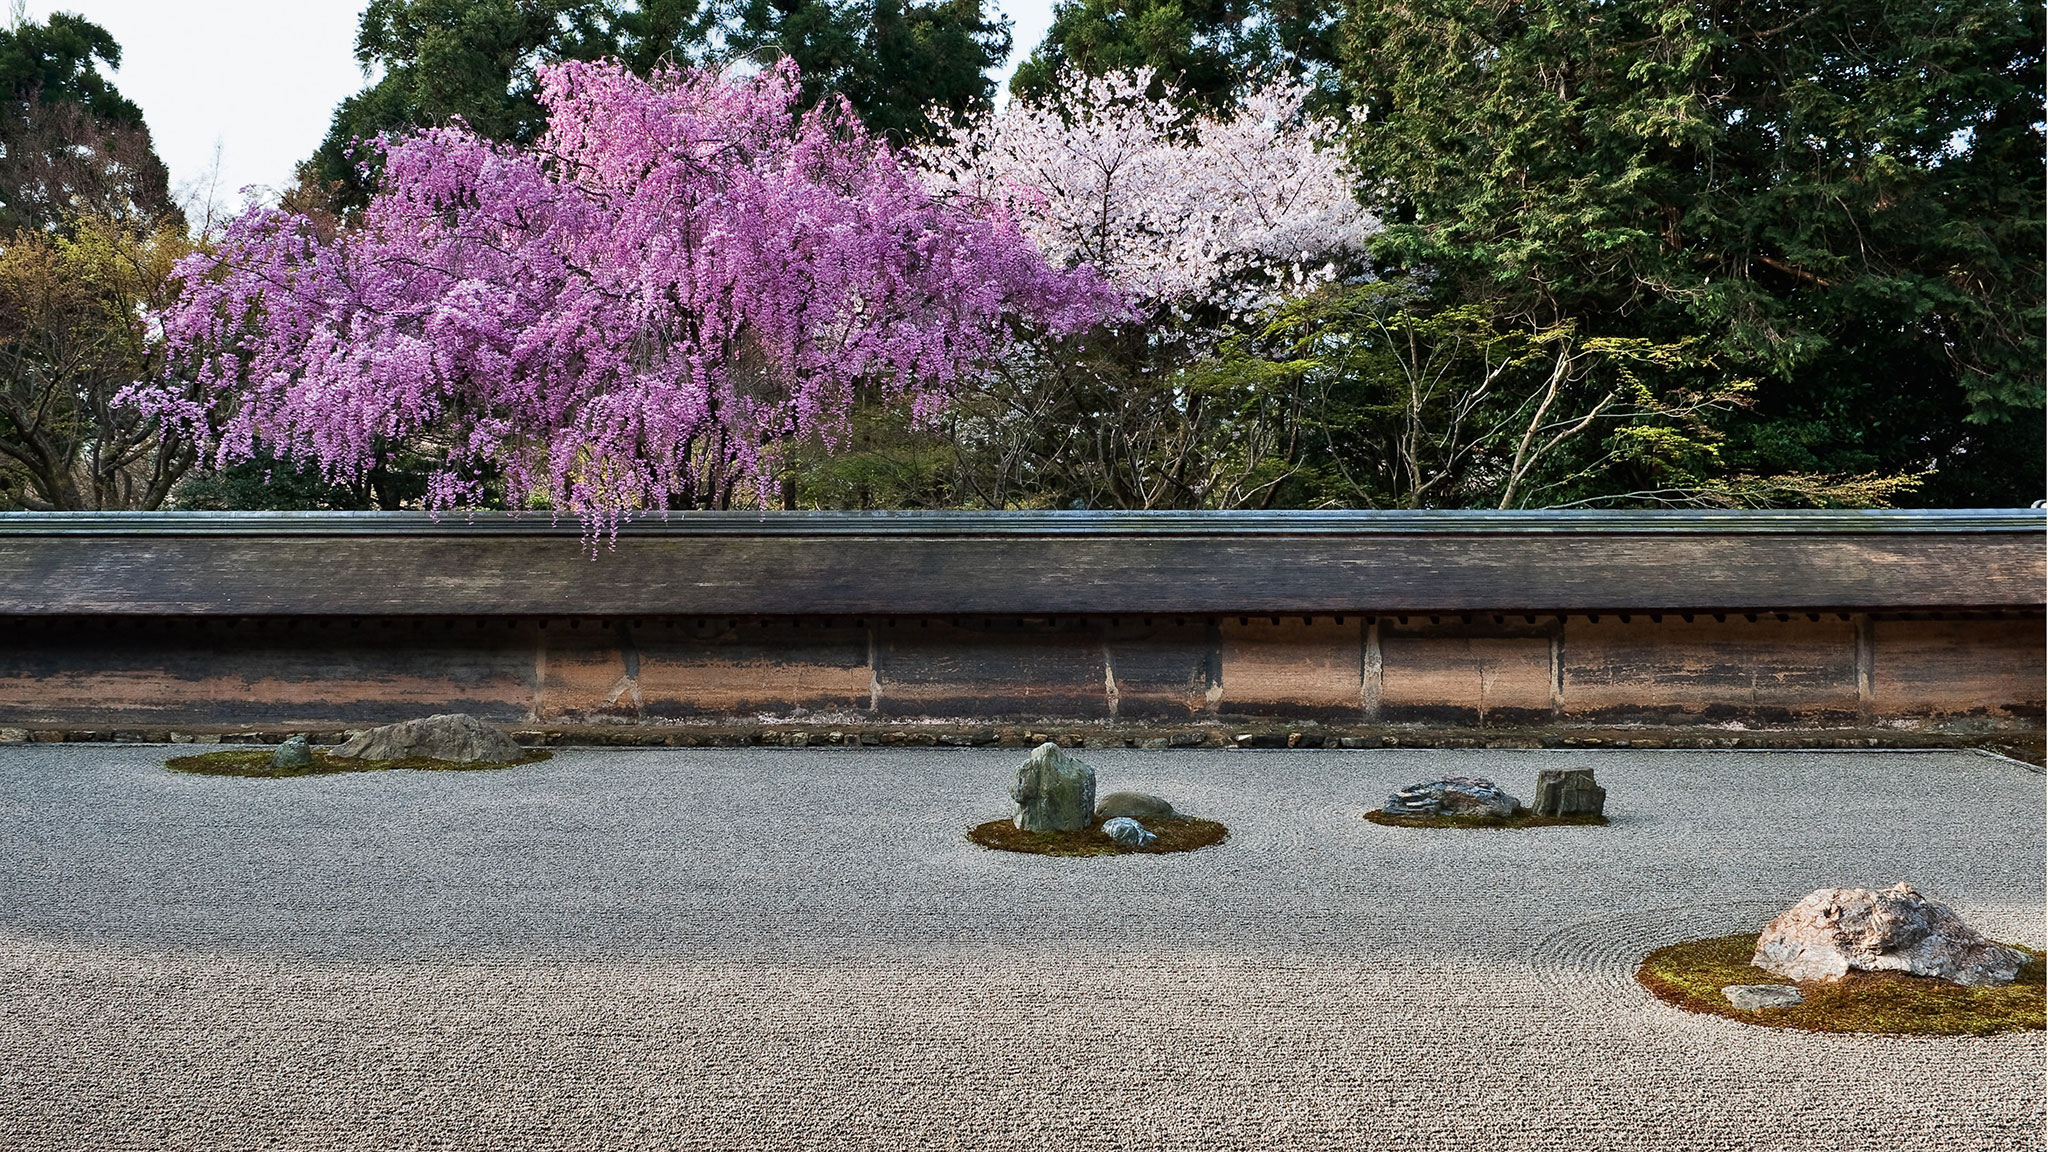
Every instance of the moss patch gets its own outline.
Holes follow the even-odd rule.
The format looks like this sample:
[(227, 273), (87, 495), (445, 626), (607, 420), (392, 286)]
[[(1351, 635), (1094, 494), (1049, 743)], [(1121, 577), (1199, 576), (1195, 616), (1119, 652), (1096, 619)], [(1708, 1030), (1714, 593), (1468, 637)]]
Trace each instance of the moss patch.
[(1216, 821), (1196, 819), (1167, 820), (1144, 826), (1158, 837), (1152, 844), (1138, 847), (1121, 845), (1111, 839), (1096, 824), (1078, 832), (1028, 832), (1017, 829), (1010, 819), (998, 819), (980, 825), (967, 832), (968, 839), (985, 847), (998, 850), (1061, 857), (1088, 857), (1133, 854), (1164, 854), (1189, 851), (1219, 843), (1228, 836), (1228, 828)]
[(1603, 815), (1581, 814), (1558, 816), (1538, 815), (1525, 808), (1519, 808), (1510, 816), (1478, 815), (1400, 816), (1376, 810), (1365, 814), (1364, 819), (1372, 823), (1394, 827), (1425, 828), (1477, 828), (1512, 829), (1565, 826), (1588, 826), (1607, 825), (1610, 821)]
[(1852, 972), (1838, 981), (1798, 981), (1803, 1003), (1748, 1012), (1733, 1008), (1721, 990), (1736, 984), (1787, 984), (1787, 979), (1749, 964), (1758, 937), (1752, 933), (1668, 946), (1648, 955), (1636, 977), (1654, 996), (1685, 1010), (1721, 1016), (1752, 1024), (1823, 1032), (1940, 1035), (1984, 1035), (2042, 1029), (2048, 1014), (2048, 969), (2041, 951), (2015, 945), (2031, 957), (2011, 985), (1992, 987), (1961, 986), (1933, 978), (1893, 973)]
[(223, 749), (203, 754), (171, 758), (165, 764), (169, 770), (186, 773), (246, 777), (275, 778), (390, 770), (451, 771), (493, 770), (548, 760), (553, 754), (544, 750), (534, 750), (511, 762), (459, 762), (420, 757), (375, 761), (336, 757), (320, 749), (312, 749), (312, 764), (282, 769), (273, 765), (274, 748), (267, 747)]

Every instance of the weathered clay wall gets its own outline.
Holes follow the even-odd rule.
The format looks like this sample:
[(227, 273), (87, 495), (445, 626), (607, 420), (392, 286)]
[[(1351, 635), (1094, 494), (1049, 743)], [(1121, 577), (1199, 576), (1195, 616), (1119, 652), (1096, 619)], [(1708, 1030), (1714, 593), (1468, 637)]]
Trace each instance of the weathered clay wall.
[(2047, 677), (2040, 615), (1714, 614), (1710, 615), (1069, 617), (370, 619), (227, 619), (72, 617), (8, 621), (0, 651), (0, 725), (81, 727), (348, 726), (458, 709), (508, 723), (722, 719), (825, 714), (878, 722), (921, 717), (1024, 721), (1169, 723), (1262, 718), (1348, 723), (1514, 726), (1534, 724), (1779, 725), (1832, 726), (1883, 724), (1966, 730), (2038, 729)]
[(697, 514), (630, 526), (597, 555), (574, 527), (500, 515), (444, 521), (408, 514), (0, 514), (0, 725), (78, 728), (343, 727), (459, 708), (508, 723), (541, 725), (826, 716), (883, 726), (907, 719), (1171, 725), (1207, 721), (1507, 728), (1536, 725), (1804, 726), (2039, 731), (2043, 704), (2044, 514), (2032, 510), (1789, 513)]

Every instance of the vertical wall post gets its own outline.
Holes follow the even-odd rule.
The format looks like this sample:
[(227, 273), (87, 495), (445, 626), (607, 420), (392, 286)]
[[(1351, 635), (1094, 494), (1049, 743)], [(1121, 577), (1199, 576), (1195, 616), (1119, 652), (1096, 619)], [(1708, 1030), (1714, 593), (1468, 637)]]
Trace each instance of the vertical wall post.
[(1384, 671), (1380, 635), (1380, 625), (1377, 617), (1367, 617), (1362, 622), (1362, 650), (1361, 713), (1366, 722), (1376, 722), (1380, 719), (1384, 680)]
[(1875, 713), (1874, 690), (1874, 629), (1870, 613), (1860, 613), (1853, 616), (1855, 676), (1859, 719), (1867, 723), (1873, 720)]
[(1550, 661), (1550, 701), (1553, 721), (1561, 720), (1565, 711), (1564, 688), (1564, 641), (1565, 619), (1560, 615), (1551, 627), (1549, 639)]
[(870, 695), (869, 712), (879, 715), (882, 692), (882, 676), (880, 667), (877, 628), (873, 622), (869, 622), (866, 626), (868, 665), (870, 673)]

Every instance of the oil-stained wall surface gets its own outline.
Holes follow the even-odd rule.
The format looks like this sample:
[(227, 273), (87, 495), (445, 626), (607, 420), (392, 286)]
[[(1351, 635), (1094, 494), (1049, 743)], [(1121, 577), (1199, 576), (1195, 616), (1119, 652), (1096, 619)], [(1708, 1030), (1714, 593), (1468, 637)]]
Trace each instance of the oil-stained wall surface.
[(2039, 730), (2044, 703), (2044, 513), (2037, 510), (1785, 513), (693, 514), (623, 528), (615, 541), (587, 541), (573, 526), (500, 515), (442, 521), (411, 514), (0, 514), (0, 725), (138, 728), (215, 725), (338, 727), (457, 709), (511, 723), (795, 717), (1163, 723), (1246, 719), (1471, 726), (1642, 724), (1854, 725)]
[(349, 726), (458, 709), (507, 723), (831, 715), (880, 720), (916, 718), (1163, 722), (1262, 718), (1481, 726), (1572, 723), (1827, 725), (1896, 721), (1917, 726), (2026, 729), (2040, 725), (2047, 674), (2041, 617), (1872, 618), (1858, 615), (1629, 616), (1256, 617), (747, 619), (341, 620), (54, 619), (12, 622), (0, 651), (0, 724), (105, 727), (184, 725)]

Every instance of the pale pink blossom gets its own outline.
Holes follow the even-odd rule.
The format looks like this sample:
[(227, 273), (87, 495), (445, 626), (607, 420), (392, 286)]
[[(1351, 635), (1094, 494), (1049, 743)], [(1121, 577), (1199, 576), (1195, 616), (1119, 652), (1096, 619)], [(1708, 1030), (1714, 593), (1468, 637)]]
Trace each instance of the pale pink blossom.
[(1149, 315), (1207, 305), (1238, 313), (1260, 305), (1356, 258), (1379, 223), (1355, 198), (1359, 181), (1336, 142), (1337, 124), (1304, 113), (1309, 88), (1291, 80), (1279, 79), (1253, 89), (1236, 107), (1215, 114), (1189, 115), (1173, 102), (1171, 92), (1148, 96), (1154, 75), (1143, 69), (1097, 77), (1068, 76), (1056, 97), (1040, 102), (1019, 100), (967, 124), (916, 155), (936, 191), (963, 201), (989, 205), (1016, 219), (1054, 264), (1095, 266)]
[(197, 372), (205, 400), (181, 400), (171, 388), (135, 390), (139, 403), (212, 434), (219, 463), (248, 458), (261, 442), (340, 478), (358, 476), (394, 443), (429, 432), (449, 440), (428, 504), (442, 509), (475, 502), (484, 471), (501, 473), (516, 504), (541, 500), (596, 527), (670, 504), (719, 468), (767, 479), (778, 443), (839, 433), (858, 388), (901, 395), (929, 416), (973, 365), (1001, 354), (1021, 326), (1065, 334), (1097, 323), (1122, 305), (1085, 261), (1052, 269), (999, 201), (942, 200), (837, 102), (804, 111), (792, 65), (748, 77), (671, 69), (642, 80), (615, 64), (564, 63), (541, 71), (550, 127), (530, 150), (494, 144), (457, 125), (386, 142), (380, 189), (359, 224), (324, 242), (307, 219), (268, 208), (235, 219), (216, 253), (193, 258), (183, 270), (187, 292), (165, 326), (173, 357)]

